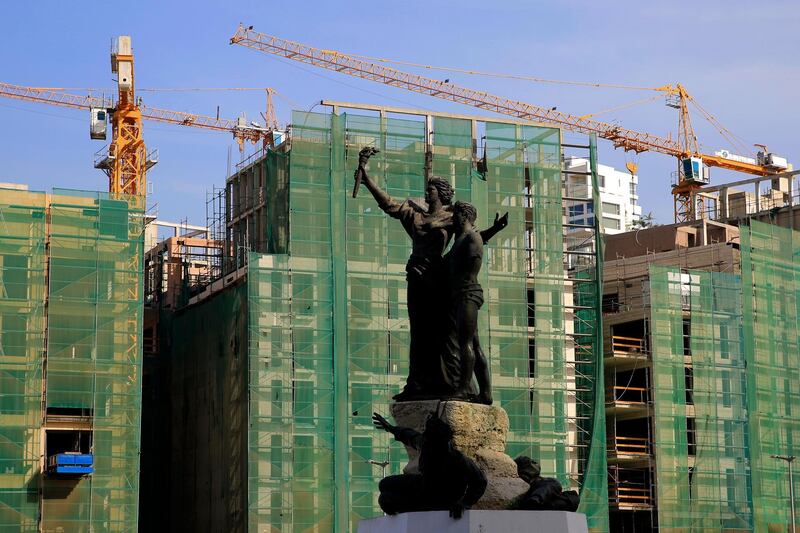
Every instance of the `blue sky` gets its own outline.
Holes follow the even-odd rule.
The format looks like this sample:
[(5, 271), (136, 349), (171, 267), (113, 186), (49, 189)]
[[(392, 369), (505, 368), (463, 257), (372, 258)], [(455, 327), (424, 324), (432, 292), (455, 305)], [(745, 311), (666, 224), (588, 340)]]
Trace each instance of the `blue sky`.
[[(125, 33), (133, 37), (137, 88), (190, 87), (274, 87), (290, 101), (275, 99), (280, 121), (288, 122), (292, 106), (307, 109), (322, 98), (480, 114), (477, 110), (259, 54), (227, 43), (240, 21), (261, 31), (323, 48), (422, 63), (542, 77), (651, 87), (679, 82), (727, 127), (750, 144), (762, 143), (800, 165), (796, 125), (800, 120), (797, 97), (800, 80), (800, 5), (791, 1), (752, 2), (730, 1), (615, 2), (431, 1), (379, 2), (343, 1), (136, 2), (132, 3), (74, 1), (8, 2), (0, 26), (0, 81), (22, 85), (113, 88), (108, 51), (112, 37)], [(104, 145), (88, 137), (88, 113), (0, 98), (0, 182), (22, 182), (42, 191), (55, 187), (106, 190), (106, 176), (92, 168), (92, 155)], [(160, 163), (148, 174), (155, 190), (151, 198), (161, 218), (204, 224), (206, 191), (224, 184), (229, 147), (235, 160), (239, 154), (229, 135), (146, 122), (145, 141), (160, 150)], [(591, 113), (648, 96), (642, 92), (583, 88), (448, 73), (435, 74), (454, 83), (575, 114)], [(627, 160), (639, 164), (641, 204), (662, 222), (671, 222), (670, 173), (675, 170), (675, 159), (659, 154), (627, 155), (601, 140), (599, 161), (622, 168)], [(244, 110), (253, 119), (265, 106), (262, 92), (140, 93), (147, 105), (213, 115), (219, 105), (223, 116), (232, 118)], [(665, 135), (676, 130), (677, 113), (659, 101), (596, 117), (633, 129)], [(730, 147), (713, 128), (695, 115), (695, 130), (706, 151)], [(717, 183), (744, 178), (715, 170), (712, 179)]]

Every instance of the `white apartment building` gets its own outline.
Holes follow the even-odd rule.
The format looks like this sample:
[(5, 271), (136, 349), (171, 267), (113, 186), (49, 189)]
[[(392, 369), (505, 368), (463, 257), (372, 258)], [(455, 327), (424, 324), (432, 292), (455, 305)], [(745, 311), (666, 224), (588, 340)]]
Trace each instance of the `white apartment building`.
[[(598, 164), (598, 183), (600, 203), (600, 213), (595, 213), (592, 205), (579, 202), (567, 202), (568, 208), (567, 216), (570, 224), (581, 225), (593, 225), (595, 216), (601, 216), (601, 232), (609, 234), (614, 234), (629, 231), (633, 225), (642, 216), (642, 210), (638, 203), (638, 176), (606, 165)], [(589, 159), (570, 157), (565, 160), (567, 196), (580, 197), (591, 197), (592, 189)]]

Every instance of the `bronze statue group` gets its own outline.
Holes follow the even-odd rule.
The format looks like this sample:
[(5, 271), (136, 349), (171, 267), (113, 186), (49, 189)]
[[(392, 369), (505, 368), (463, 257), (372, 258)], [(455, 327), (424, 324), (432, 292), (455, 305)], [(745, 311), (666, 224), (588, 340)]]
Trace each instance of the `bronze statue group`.
[[(483, 292), (477, 277), (481, 269), (484, 243), (507, 225), (507, 213), (502, 218), (497, 214), (491, 228), (479, 232), (474, 226), (477, 215), (475, 207), (466, 202), (453, 202), (454, 190), (448, 181), (439, 177), (429, 178), (425, 190), (425, 206), (410, 199), (400, 202), (392, 198), (369, 177), (366, 167), (369, 156), (376, 152), (373, 148), (365, 148), (360, 153), (359, 167), (355, 172), (356, 183), (363, 183), (375, 199), (381, 209), (391, 217), (399, 220), (412, 241), (412, 251), (406, 266), (407, 278), (407, 302), (410, 327), (409, 373), (404, 390), (393, 398), (398, 401), (409, 401), (447, 398), (491, 404), (492, 396), (488, 365), (477, 334), (478, 309), (483, 305)], [(454, 236), (455, 240), (449, 252), (444, 254)], [(477, 381), (477, 390), (472, 381)]]
[[(412, 251), (406, 266), (407, 278), (407, 303), (410, 326), (409, 373), (405, 387), (394, 399), (399, 402), (427, 400), (453, 400), (474, 402), (489, 405), (493, 402), (488, 362), (481, 346), (477, 331), (478, 311), (484, 303), (483, 289), (477, 279), (482, 263), (484, 245), (508, 224), (508, 213), (502, 216), (496, 214), (491, 228), (480, 231), (474, 227), (477, 217), (476, 207), (466, 202), (453, 201), (454, 189), (448, 181), (439, 177), (428, 178), (425, 189), (425, 206), (410, 199), (399, 202), (392, 198), (371, 179), (367, 171), (368, 160), (378, 150), (368, 147), (359, 152), (359, 165), (354, 174), (354, 198), (361, 183), (368, 189), (381, 209), (391, 217), (399, 220), (412, 241)], [(428, 419), (423, 433), (392, 425), (376, 412), (373, 417), (375, 426), (392, 434), (395, 439), (420, 452), (419, 473), (388, 476), (381, 481), (379, 503), (386, 514), (416, 511), (447, 510), (454, 519), (478, 502), (486, 489), (487, 480), (476, 464), (453, 446), (453, 430), (435, 414)], [(522, 456), (516, 459), (519, 476), (529, 484), (529, 490), (515, 501), (512, 507), (516, 509), (546, 509), (575, 511), (579, 496), (573, 491), (563, 492), (558, 480), (539, 477), (538, 465), (529, 458)]]

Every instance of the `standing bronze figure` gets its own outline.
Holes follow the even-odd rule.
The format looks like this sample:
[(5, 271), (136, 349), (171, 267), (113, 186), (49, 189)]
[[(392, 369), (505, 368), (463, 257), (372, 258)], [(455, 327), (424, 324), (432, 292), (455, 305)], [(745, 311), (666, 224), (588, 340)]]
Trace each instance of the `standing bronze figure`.
[[(484, 302), (483, 291), (477, 277), (481, 269), (483, 257), (483, 240), (473, 225), (477, 216), (476, 208), (469, 203), (458, 201), (453, 205), (453, 223), (455, 239), (452, 247), (445, 257), (449, 291), (449, 327), (441, 357), (444, 378), (451, 392), (451, 397), (457, 399), (472, 400), (491, 405), (492, 399), (488, 363), (477, 339), (478, 311)], [(476, 399), (471, 384), (473, 373), (477, 379), (479, 390)]]

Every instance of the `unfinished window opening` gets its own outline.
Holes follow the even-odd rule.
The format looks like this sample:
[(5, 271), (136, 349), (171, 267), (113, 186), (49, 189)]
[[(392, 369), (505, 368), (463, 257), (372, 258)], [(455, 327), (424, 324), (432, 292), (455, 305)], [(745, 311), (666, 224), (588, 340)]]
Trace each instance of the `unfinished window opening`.
[(641, 319), (618, 324), (611, 325), (611, 335), (612, 347), (615, 353), (625, 352), (626, 353), (649, 353), (649, 347), (645, 329), (645, 323), (644, 319)]
[(534, 337), (528, 337), (528, 378), (536, 378), (536, 345)]
[(612, 400), (616, 403), (633, 404), (646, 404), (649, 400), (649, 377), (647, 368), (637, 368), (630, 370), (615, 373), (613, 377), (614, 380)]
[[(609, 502), (611, 510), (625, 511), (646, 510), (652, 508), (653, 503), (652, 490), (652, 476), (649, 468), (628, 468), (612, 464), (609, 468)], [(633, 525), (633, 516), (629, 515), (625, 520), (620, 516), (618, 518), (626, 521), (629, 526)], [(611, 527), (613, 531), (640, 531), (634, 528), (629, 529)]]
[(615, 292), (617, 293), (604, 294), (602, 298), (602, 312), (605, 314), (612, 313), (616, 313), (620, 311), (620, 305), (619, 292)]
[(611, 430), (611, 440), (608, 444), (610, 452), (617, 456), (648, 456), (651, 452), (651, 443), (649, 422), (647, 418), (640, 418), (629, 420), (615, 420)]
[(47, 474), (55, 476), (81, 476), (93, 473), (93, 432), (89, 430), (57, 430), (45, 430), (45, 452), (47, 459)]
[(685, 366), (685, 400), (687, 405), (694, 405), (694, 400), (693, 389), (694, 385), (693, 374), (693, 368), (689, 366)]
[(696, 455), (696, 430), (695, 419), (690, 417), (686, 418), (687, 435), (687, 439), (688, 455), (692, 456)]
[(683, 318), (682, 324), (683, 354), (685, 356), (692, 356), (691, 345), (691, 320), (687, 318)]

